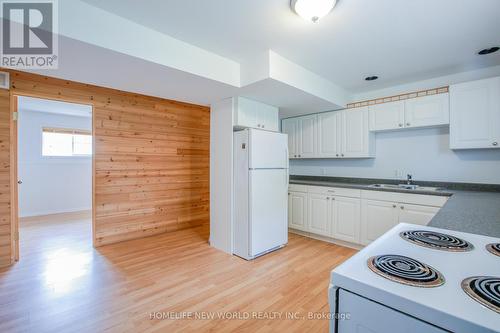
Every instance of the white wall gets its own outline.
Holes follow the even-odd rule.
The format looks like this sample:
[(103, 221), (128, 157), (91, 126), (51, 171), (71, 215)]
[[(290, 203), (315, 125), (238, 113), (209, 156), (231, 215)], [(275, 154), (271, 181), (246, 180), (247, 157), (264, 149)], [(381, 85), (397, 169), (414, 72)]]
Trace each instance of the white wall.
[[(449, 149), (449, 127), (442, 128), (405, 130), (393, 132), (376, 133), (376, 158), (355, 160), (351, 159), (341, 160), (328, 159), (318, 160), (290, 160), (290, 171), (292, 175), (306, 175), (369, 178), (400, 179), (406, 177), (407, 173), (411, 173), (416, 180), (485, 183), (500, 184), (500, 150), (479, 150), (453, 151)], [(401, 177), (396, 177), (396, 170), (399, 170)]]
[(42, 157), (42, 127), (53, 127), (87, 129), (91, 131), (92, 125), (91, 117), (79, 117), (23, 110), (20, 103), (18, 127), (19, 146), (18, 171), (18, 178), (24, 182), (19, 187), (19, 215), (23, 217), (84, 210), (90, 210), (92, 201), (92, 157), (62, 157)]

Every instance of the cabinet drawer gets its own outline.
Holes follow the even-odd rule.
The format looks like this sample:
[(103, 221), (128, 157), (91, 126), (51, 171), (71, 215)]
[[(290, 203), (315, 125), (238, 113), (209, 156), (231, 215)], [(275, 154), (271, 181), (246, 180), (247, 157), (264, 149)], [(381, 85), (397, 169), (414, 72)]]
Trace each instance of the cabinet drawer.
[(406, 193), (393, 192), (373, 191), (364, 190), (360, 192), (363, 199), (383, 201), (387, 201), (394, 202), (430, 206), (441, 207), (448, 201), (448, 197), (444, 196), (424, 195), (420, 194)]
[(307, 193), (308, 187), (307, 185), (293, 184), (289, 184), (289, 191), (294, 192), (300, 192)]
[(311, 193), (321, 194), (325, 195), (340, 196), (358, 198), (362, 197), (361, 196), (361, 190), (345, 188), (332, 187), (314, 186), (308, 186), (308, 192)]

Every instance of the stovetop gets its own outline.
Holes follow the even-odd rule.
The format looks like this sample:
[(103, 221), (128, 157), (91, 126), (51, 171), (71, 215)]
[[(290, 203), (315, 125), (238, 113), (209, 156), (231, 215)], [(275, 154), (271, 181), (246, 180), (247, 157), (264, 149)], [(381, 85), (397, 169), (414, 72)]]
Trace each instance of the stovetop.
[[(456, 332), (497, 332), (500, 327), (500, 315), (495, 311), (462, 289), (462, 283), (472, 283), (473, 290), (479, 281), (466, 280), (470, 278), (500, 277), (500, 257), (488, 251), (488, 244), (500, 243), (500, 239), (409, 224), (399, 224), (381, 237), (334, 270), (331, 275), (332, 285), (351, 291), (357, 294), (446, 329)], [(427, 285), (418, 287), (411, 278), (406, 283), (401, 281), (400, 271), (407, 271), (411, 277), (421, 277)], [(416, 240), (411, 240), (404, 236), (407, 231), (418, 231)], [(382, 272), (373, 271), (374, 260), (378, 260), (383, 266)], [(436, 244), (442, 245), (442, 241), (453, 249), (435, 248)], [(422, 239), (430, 238), (432, 244), (421, 244)], [(436, 232), (438, 237), (428, 235)], [(491, 280), (487, 287), (492, 287)]]

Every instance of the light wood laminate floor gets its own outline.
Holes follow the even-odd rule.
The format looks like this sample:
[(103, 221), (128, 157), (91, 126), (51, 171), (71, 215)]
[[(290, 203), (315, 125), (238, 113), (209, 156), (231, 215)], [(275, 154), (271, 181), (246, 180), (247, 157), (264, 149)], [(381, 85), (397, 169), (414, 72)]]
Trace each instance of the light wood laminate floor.
[[(207, 245), (208, 227), (202, 227), (130, 241), (94, 249), (91, 245), (91, 223), (89, 217), (74, 215), (70, 217), (48, 217), (21, 222), (21, 261), (9, 268), (0, 269), (0, 332), (190, 332), (328, 332), (328, 319), (306, 320), (311, 312), (318, 316), (328, 312), (327, 293), (330, 271), (357, 251), (292, 234), (287, 247), (251, 262), (217, 251)], [(193, 319), (197, 315), (215, 316), (214, 319)], [(289, 314), (296, 319), (278, 318)], [(151, 318), (152, 312), (163, 318)], [(165, 318), (176, 315), (177, 319)]]

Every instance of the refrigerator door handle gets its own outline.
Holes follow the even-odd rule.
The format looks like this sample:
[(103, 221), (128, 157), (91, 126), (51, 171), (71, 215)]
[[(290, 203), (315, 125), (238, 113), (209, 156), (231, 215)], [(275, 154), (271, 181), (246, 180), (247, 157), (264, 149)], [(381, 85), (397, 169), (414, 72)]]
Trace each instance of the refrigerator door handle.
[(289, 183), (289, 156), (288, 145), (285, 149), (286, 167), (287, 165), (286, 172), (286, 183), (287, 187), (286, 190), (288, 193)]

